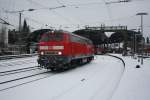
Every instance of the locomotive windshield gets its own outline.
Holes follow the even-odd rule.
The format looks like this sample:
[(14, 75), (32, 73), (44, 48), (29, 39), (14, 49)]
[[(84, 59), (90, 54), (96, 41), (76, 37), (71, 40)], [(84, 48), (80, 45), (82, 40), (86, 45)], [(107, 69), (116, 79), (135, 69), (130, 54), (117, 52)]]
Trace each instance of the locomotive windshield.
[(63, 33), (59, 32), (53, 32), (44, 34), (43, 35), (40, 41), (44, 42), (53, 41), (62, 41), (63, 39)]

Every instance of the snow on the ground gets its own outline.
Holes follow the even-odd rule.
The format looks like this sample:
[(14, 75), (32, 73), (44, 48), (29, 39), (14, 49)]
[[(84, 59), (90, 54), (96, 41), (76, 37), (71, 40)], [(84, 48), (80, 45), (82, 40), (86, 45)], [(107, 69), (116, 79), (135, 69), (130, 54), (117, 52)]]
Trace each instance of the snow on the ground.
[[(0, 91), (0, 99), (3, 100), (149, 100), (150, 98), (150, 94), (149, 96), (150, 90), (150, 58), (144, 59), (144, 63), (142, 66), (138, 60), (139, 59), (134, 59), (130, 56), (124, 57), (118, 54), (114, 54), (117, 56), (122, 58), (125, 62), (126, 63), (125, 70), (121, 61), (115, 58), (103, 55), (99, 55), (95, 57), (95, 60), (90, 63), (64, 72), (58, 73), (53, 73), (51, 72), (48, 74), (40, 76), (36, 76), (36, 79), (40, 78), (42, 79), (32, 82), (30, 82), (27, 84), (20, 85), (14, 88), (8, 89), (9, 90)], [(22, 67), (27, 67), (27, 65), (36, 65), (36, 58), (32, 59), (30, 57), (30, 61), (34, 63), (26, 64), (25, 63)], [(8, 67), (8, 65), (5, 69), (9, 70), (10, 69), (14, 66)], [(141, 68), (136, 68), (136, 64), (141, 66)], [(32, 80), (32, 78), (28, 79), (26, 79), (25, 82)], [(21, 68), (17, 64), (14, 68)], [(22, 82), (24, 82), (24, 81), (19, 81), (19, 85)], [(0, 69), (4, 70), (3, 69), (0, 64)], [(15, 84), (17, 84), (18, 80)], [(17, 63), (17, 61), (14, 62)]]
[(0, 96), (1, 100), (101, 100), (107, 100), (111, 98), (115, 91), (122, 76), (124, 69), (122, 62), (118, 59), (106, 56), (96, 56), (96, 59), (90, 63), (64, 72), (58, 73), (50, 73), (49, 77), (23, 85), (3, 91), (0, 91)]
[(34, 57), (19, 58), (15, 59), (6, 60), (2, 61), (4, 60), (0, 61), (0, 72), (12, 70), (17, 69), (31, 67), (39, 65), (37, 63), (37, 56), (32, 56)]
[[(121, 80), (120, 85), (119, 85), (117, 90), (114, 95), (113, 94), (112, 100), (150, 100), (150, 58), (148, 58), (144, 59), (144, 63), (142, 66), (140, 61), (139, 63), (138, 60), (139, 59), (132, 59), (134, 58), (130, 56), (124, 57), (123, 57), (120, 55), (115, 55), (121, 57), (125, 61), (126, 65), (125, 73), (124, 74)], [(142, 67), (140, 68), (136, 68), (136, 65), (140, 65)]]

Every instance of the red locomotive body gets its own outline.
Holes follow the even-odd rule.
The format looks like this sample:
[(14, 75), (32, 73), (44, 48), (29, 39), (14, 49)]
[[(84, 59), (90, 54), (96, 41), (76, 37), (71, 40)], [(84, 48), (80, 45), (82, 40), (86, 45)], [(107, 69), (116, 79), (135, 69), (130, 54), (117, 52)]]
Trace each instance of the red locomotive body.
[(71, 33), (62, 31), (50, 31), (52, 32), (48, 32), (43, 35), (41, 40), (39, 44), (39, 55), (38, 64), (39, 64), (45, 68), (53, 70), (62, 69), (63, 69), (71, 67), (71, 65), (79, 64), (87, 62), (90, 62), (94, 57), (94, 48), (92, 43), (91, 40), (88, 39)]

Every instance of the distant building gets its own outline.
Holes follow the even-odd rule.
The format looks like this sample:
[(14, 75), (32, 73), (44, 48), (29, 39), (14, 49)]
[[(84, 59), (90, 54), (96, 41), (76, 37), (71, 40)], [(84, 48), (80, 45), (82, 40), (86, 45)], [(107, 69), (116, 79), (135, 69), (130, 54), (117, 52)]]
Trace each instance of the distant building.
[(7, 25), (1, 25), (0, 28), (0, 48), (3, 48), (8, 46), (8, 30), (6, 26)]
[(14, 28), (13, 30), (9, 30), (8, 33), (8, 37), (9, 35), (8, 39), (8, 43), (11, 44), (15, 44), (16, 41), (18, 41), (18, 37), (17, 32)]

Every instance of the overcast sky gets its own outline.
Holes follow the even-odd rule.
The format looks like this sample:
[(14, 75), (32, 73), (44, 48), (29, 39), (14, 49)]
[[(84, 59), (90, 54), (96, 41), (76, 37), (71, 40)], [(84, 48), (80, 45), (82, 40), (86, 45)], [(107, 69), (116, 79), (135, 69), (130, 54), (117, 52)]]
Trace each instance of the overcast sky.
[[(11, 28), (17, 28), (19, 23), (19, 14), (17, 13), (7, 13), (4, 11), (17, 11), (31, 9), (35, 9), (37, 10), (30, 12), (25, 10), (22, 14), (22, 22), (24, 18), (25, 18), (30, 26), (34, 30), (41, 28), (48, 28), (49, 26), (53, 27), (57, 29), (61, 28), (66, 30), (71, 31), (82, 28), (86, 25), (93, 26), (99, 26), (102, 24), (109, 25), (107, 26), (127, 25), (129, 30), (130, 29), (135, 29), (139, 28), (140, 24), (140, 16), (136, 16), (137, 13), (142, 12), (147, 12), (149, 15), (145, 16), (144, 17), (144, 35), (150, 37), (150, 4), (150, 0), (131, 0), (131, 2), (123, 3), (117, 3), (105, 4), (108, 3), (117, 1), (119, 0), (0, 0), (0, 18), (4, 19), (15, 26), (16, 27), (8, 27)], [(60, 7), (64, 5), (67, 7), (65, 7), (54, 9), (47, 9), (50, 8)]]

